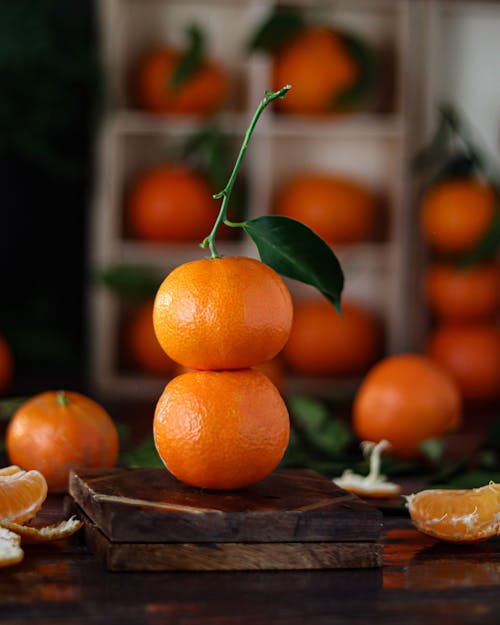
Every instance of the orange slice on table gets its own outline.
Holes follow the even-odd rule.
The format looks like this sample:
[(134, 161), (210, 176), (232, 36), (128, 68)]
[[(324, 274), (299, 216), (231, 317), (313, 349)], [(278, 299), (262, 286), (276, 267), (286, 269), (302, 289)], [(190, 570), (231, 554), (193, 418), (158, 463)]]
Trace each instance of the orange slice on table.
[(493, 482), (480, 488), (456, 490), (436, 489), (428, 489), (407, 497), (407, 505), (412, 520), (417, 529), (426, 534), (444, 541), (466, 543), (482, 541), (500, 534), (500, 485)]
[(0, 469), (0, 518), (17, 523), (23, 523), (34, 517), (37, 512), (40, 508), (45, 500), (47, 495), (47, 484), (43, 475), (38, 470), (25, 471), (14, 465)]

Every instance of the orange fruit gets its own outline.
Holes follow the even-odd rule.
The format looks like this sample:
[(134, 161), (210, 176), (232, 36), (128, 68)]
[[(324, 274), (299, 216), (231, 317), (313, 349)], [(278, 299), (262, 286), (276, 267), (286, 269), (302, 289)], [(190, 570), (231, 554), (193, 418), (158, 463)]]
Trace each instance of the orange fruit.
[(361, 185), (353, 181), (324, 174), (308, 173), (293, 178), (283, 186), (277, 195), (275, 203), (275, 213), (300, 220), (330, 244), (346, 244), (359, 242), (369, 238), (374, 234), (376, 219), (376, 204), (374, 196)]
[(384, 439), (388, 440), (391, 446), (391, 452), (400, 457), (413, 458), (419, 456), (419, 445), (426, 439), (442, 437), (447, 431), (457, 427), (461, 421), (461, 398), (458, 388), (449, 374), (430, 359), (421, 355), (405, 354), (385, 358), (375, 365), (364, 378), (356, 394), (353, 405), (353, 426), (358, 439), (378, 442)]
[(476, 178), (446, 180), (431, 187), (425, 195), (421, 206), (420, 223), (423, 236), (426, 242), (438, 252), (453, 254), (463, 253), (471, 249), (485, 234), (493, 221), (495, 213), (495, 195), (492, 187)]
[(134, 237), (153, 242), (184, 242), (202, 239), (210, 233), (216, 219), (218, 206), (212, 197), (213, 191), (204, 177), (182, 164), (168, 164), (154, 168), (140, 177), (130, 193), (127, 214), (128, 229)]
[(244, 257), (226, 257), (193, 261), (178, 266), (168, 275), (159, 288), (155, 299), (153, 317), (156, 335), (162, 347), (173, 360), (187, 368), (215, 370), (247, 368), (273, 358), (283, 347), (288, 338), (292, 322), (293, 310), (291, 296), (281, 277), (270, 267), (255, 259)]
[(124, 340), (127, 353), (133, 363), (142, 371), (148, 374), (156, 376), (168, 376), (173, 372), (174, 364), (161, 347), (155, 334), (153, 323), (153, 301), (148, 301), (137, 308), (133, 313), (126, 325), (124, 333)]
[(429, 489), (410, 496), (408, 500), (408, 507), (411, 518), (418, 530), (429, 535), (442, 540), (451, 542), (468, 543), (481, 541), (500, 534), (500, 520), (498, 511), (500, 510), (500, 484), (491, 483), (480, 488), (455, 490)]
[(298, 114), (323, 114), (333, 111), (336, 97), (354, 86), (359, 78), (359, 66), (350, 54), (338, 33), (331, 29), (322, 27), (310, 27), (300, 32), (282, 47), (275, 56), (273, 64), (273, 84), (275, 90), (290, 83), (293, 87), (284, 99), (277, 101), (278, 108), (287, 113)]
[(4, 337), (0, 336), (0, 394), (7, 391), (12, 381), (14, 368), (14, 362), (11, 350), (7, 342)]
[(243, 488), (261, 480), (274, 470), (284, 454), (289, 438), (289, 418), (286, 406), (277, 389), (264, 374), (249, 368), (237, 371), (198, 371), (182, 374), (169, 382), (158, 402), (154, 417), (154, 441), (159, 454), (169, 471), (180, 480), (190, 485), (210, 489), (234, 489)]
[(35, 396), (28, 400), (15, 412), (8, 425), (6, 435), (6, 450), (11, 462), (26, 470), (38, 469), (44, 476), (50, 492), (61, 492), (67, 489), (70, 470), (77, 467), (114, 467), (118, 456), (118, 437), (115, 425), (105, 410), (93, 400), (76, 392), (54, 391), (46, 391)]
[(500, 268), (498, 263), (491, 262), (463, 268), (445, 264), (433, 264), (427, 269), (425, 285), (428, 305), (433, 312), (441, 319), (451, 321), (469, 321), (491, 319), (497, 315), (500, 309)]
[(464, 398), (472, 400), (488, 400), (500, 397), (500, 329), (492, 324), (481, 324), (449, 323), (437, 327), (430, 336), (427, 348), (427, 353), (453, 376), (459, 386)]
[(0, 469), (0, 519), (10, 521), (17, 523), (23, 523), (34, 517), (37, 512), (41, 507), (47, 496), (47, 484), (45, 478), (39, 471), (33, 470), (27, 472), (22, 470), (17, 466), (11, 466)]
[(307, 376), (351, 376), (361, 374), (380, 356), (382, 349), (382, 331), (379, 323), (372, 313), (354, 303), (344, 302), (342, 306), (342, 315), (341, 317), (330, 303), (322, 299), (313, 299), (296, 302), (293, 324), (289, 339), (283, 351), (285, 362), (295, 373)]
[(212, 60), (206, 59), (194, 75), (177, 87), (170, 84), (182, 58), (182, 53), (169, 47), (160, 47), (153, 50), (143, 58), (139, 65), (135, 82), (136, 102), (142, 109), (158, 114), (179, 114), (208, 115), (214, 112), (222, 106), (227, 97), (228, 91), (228, 79), (220, 65)]

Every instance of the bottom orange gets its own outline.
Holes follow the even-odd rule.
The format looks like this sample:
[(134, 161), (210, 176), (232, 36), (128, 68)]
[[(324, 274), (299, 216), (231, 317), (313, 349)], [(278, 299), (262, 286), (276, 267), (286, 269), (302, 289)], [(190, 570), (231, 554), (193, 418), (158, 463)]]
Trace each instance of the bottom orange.
[(194, 371), (185, 373), (170, 381), (159, 400), (155, 412), (153, 429), (156, 448), (167, 469), (178, 479), (190, 485), (210, 489), (229, 490), (243, 488), (261, 480), (277, 467), (288, 445), (290, 426), (287, 408), (279, 392), (266, 375), (251, 368), (234, 371)]

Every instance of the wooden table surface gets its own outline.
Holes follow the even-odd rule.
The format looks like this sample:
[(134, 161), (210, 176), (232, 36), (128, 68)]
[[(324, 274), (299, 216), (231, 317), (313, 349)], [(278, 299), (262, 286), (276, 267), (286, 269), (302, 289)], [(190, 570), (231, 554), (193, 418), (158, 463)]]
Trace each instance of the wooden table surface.
[[(384, 564), (382, 569), (309, 571), (128, 573), (108, 572), (87, 549), (80, 533), (66, 540), (50, 544), (26, 546), (24, 562), (0, 570), (0, 625), (63, 625), (105, 623), (109, 625), (162, 625), (171, 623), (182, 625), (303, 625), (349, 625), (392, 624), (459, 625), (500, 623), (500, 538), (469, 546), (440, 543), (415, 531), (403, 509), (385, 513)], [(61, 496), (49, 496), (39, 516), (41, 522), (50, 523), (63, 519), (66, 500)], [(149, 421), (136, 419), (136, 433), (148, 432)]]
[[(500, 540), (495, 539), (473, 546), (455, 546), (437, 542), (416, 532), (406, 516), (386, 516), (384, 568), (376, 569), (332, 571), (176, 573), (108, 573), (87, 549), (79, 535), (52, 544), (25, 546), (25, 560), (18, 565), (0, 570), (0, 624), (5, 625), (22, 625), (91, 624), (95, 623), (152, 625), (170, 623), (192, 625), (274, 624), (335, 625), (393, 623), (437, 625), (500, 623)], [(54, 522), (63, 516), (64, 499), (52, 495), (46, 502), (41, 516), (44, 521)]]

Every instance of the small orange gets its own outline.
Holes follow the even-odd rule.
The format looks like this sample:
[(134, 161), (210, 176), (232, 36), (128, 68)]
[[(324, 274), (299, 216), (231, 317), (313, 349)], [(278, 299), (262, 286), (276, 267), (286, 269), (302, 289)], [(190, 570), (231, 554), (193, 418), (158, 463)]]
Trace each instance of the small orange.
[(497, 262), (490, 262), (463, 268), (448, 264), (431, 264), (427, 270), (425, 282), (427, 301), (431, 310), (441, 319), (451, 321), (469, 321), (494, 319), (500, 310), (500, 268)]
[(277, 106), (286, 113), (299, 114), (323, 114), (332, 112), (335, 107), (335, 101), (338, 96), (355, 85), (360, 74), (358, 64), (348, 51), (341, 37), (334, 30), (323, 27), (311, 27), (305, 29), (296, 35), (279, 50), (274, 59), (273, 68), (273, 81), (274, 89), (278, 89), (287, 84), (291, 84), (293, 88), (286, 98), (277, 102)]
[(176, 88), (171, 84), (172, 78), (182, 59), (182, 53), (169, 47), (160, 47), (153, 50), (142, 59), (139, 65), (134, 86), (138, 105), (148, 111), (159, 114), (189, 114), (206, 116), (214, 112), (222, 106), (228, 95), (228, 80), (226, 74), (218, 63), (208, 59), (203, 62), (197, 72)]
[(10, 347), (4, 337), (0, 336), (0, 394), (1, 394), (8, 390), (13, 378), (14, 362)]
[(284, 185), (276, 196), (275, 213), (296, 219), (304, 223), (330, 244), (346, 244), (359, 242), (368, 239), (374, 234), (376, 219), (376, 202), (372, 193), (358, 183), (347, 179), (319, 173), (307, 173), (293, 178)]
[(426, 242), (437, 251), (448, 254), (459, 254), (469, 251), (485, 234), (492, 223), (495, 213), (495, 195), (492, 186), (474, 178), (445, 180), (431, 187), (425, 195), (421, 206), (420, 219), (422, 233)]
[(159, 454), (169, 471), (180, 480), (190, 485), (210, 489), (239, 489), (260, 481), (275, 469), (284, 454), (289, 438), (289, 418), (286, 406), (277, 389), (264, 374), (250, 368), (237, 371), (198, 371), (185, 373), (170, 381), (159, 400), (156, 408), (153, 427), (155, 444)]
[(39, 470), (45, 477), (50, 492), (61, 492), (67, 489), (70, 470), (77, 467), (114, 467), (118, 456), (118, 436), (116, 428), (106, 411), (92, 399), (76, 392), (54, 391), (46, 391), (35, 396), (28, 400), (15, 412), (8, 425), (6, 435), (6, 450), (11, 462), (26, 470)]
[(375, 365), (368, 373), (362, 382), (356, 394), (353, 405), (353, 427), (359, 439), (378, 442), (384, 439), (388, 440), (395, 455), (406, 458), (413, 458), (419, 456), (419, 446), (424, 440), (443, 436), (446, 432), (458, 426), (461, 421), (461, 400), (458, 388), (449, 374), (427, 357), (414, 354), (405, 354), (385, 358)]
[(210, 232), (216, 219), (218, 206), (212, 197), (213, 191), (205, 178), (185, 165), (177, 163), (160, 166), (148, 171), (137, 180), (130, 194), (127, 210), (127, 221), (130, 232), (134, 237), (153, 242), (181, 242), (201, 240)]
[(455, 490), (431, 489), (422, 491), (408, 497), (408, 508), (412, 520), (419, 531), (444, 541), (463, 543), (478, 542), (500, 534), (500, 484), (491, 483), (480, 488)]
[(490, 400), (500, 397), (500, 331), (498, 327), (492, 324), (480, 323), (475, 324), (455, 323), (448, 323), (437, 327), (430, 336), (427, 348), (427, 353), (453, 376), (461, 390), (463, 397), (469, 400)]
[(314, 299), (296, 302), (294, 318), (290, 337), (283, 351), (285, 362), (293, 372), (307, 376), (352, 376), (362, 374), (380, 356), (382, 349), (382, 330), (379, 322), (372, 313), (352, 302), (343, 302), (341, 317), (330, 303), (322, 299)]
[(267, 265), (255, 259), (244, 257), (226, 257), (193, 261), (178, 266), (168, 275), (159, 288), (155, 299), (153, 317), (156, 335), (162, 347), (175, 362), (192, 369), (221, 370), (247, 368), (273, 358), (283, 347), (289, 336), (293, 314), (292, 300), (289, 291), (281, 277)]
[(153, 323), (153, 300), (140, 305), (136, 310), (135, 310), (126, 324), (124, 334), (125, 349), (133, 364), (137, 366), (139, 370), (151, 375), (158, 376), (168, 376), (172, 374), (174, 368), (174, 364), (161, 347), (155, 334)]
[(33, 470), (27, 472), (22, 470), (17, 466), (14, 465), (0, 469), (0, 519), (10, 521), (16, 523), (23, 523), (34, 517), (37, 512), (41, 507), (47, 496), (47, 484), (45, 478), (39, 471)]

